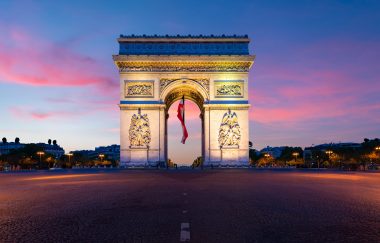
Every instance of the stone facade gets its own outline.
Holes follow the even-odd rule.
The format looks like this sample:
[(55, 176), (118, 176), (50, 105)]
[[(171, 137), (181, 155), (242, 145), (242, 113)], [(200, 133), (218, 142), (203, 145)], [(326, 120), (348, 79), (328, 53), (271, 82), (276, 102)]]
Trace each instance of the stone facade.
[[(122, 36), (118, 39), (120, 46), (119, 55), (113, 55), (114, 61), (119, 70), (120, 76), (120, 121), (121, 125), (120, 144), (120, 163), (122, 167), (137, 166), (155, 166), (158, 162), (167, 162), (167, 112), (170, 106), (184, 95), (186, 99), (194, 101), (199, 107), (201, 111), (202, 127), (202, 154), (204, 161), (204, 166), (233, 165), (247, 165), (249, 160), (248, 83), (248, 72), (254, 61), (254, 56), (249, 55), (248, 48), (249, 39), (245, 36), (212, 37), (196, 36), (157, 37), (153, 36)], [(149, 139), (146, 137), (149, 130)]]

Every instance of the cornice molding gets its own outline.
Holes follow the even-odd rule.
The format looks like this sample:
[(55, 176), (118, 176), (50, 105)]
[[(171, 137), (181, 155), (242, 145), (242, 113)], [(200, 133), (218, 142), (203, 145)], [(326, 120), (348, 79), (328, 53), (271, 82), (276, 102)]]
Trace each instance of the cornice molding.
[(248, 72), (254, 62), (255, 56), (202, 56), (196, 57), (187, 55), (185, 59), (183, 56), (136, 56), (114, 55), (113, 57), (115, 64), (119, 69), (119, 72)]
[(256, 55), (113, 55), (114, 62), (129, 61), (144, 61), (161, 62), (165, 61), (166, 62), (174, 61), (179, 62), (197, 62), (202, 61), (217, 62), (230, 61), (228, 62), (235, 61), (247, 61), (254, 62)]

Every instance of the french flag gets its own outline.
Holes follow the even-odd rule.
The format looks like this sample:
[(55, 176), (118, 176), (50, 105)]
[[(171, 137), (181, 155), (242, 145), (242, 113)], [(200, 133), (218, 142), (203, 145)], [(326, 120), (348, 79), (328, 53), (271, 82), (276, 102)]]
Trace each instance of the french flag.
[(185, 125), (185, 101), (184, 96), (183, 96), (178, 106), (177, 112), (177, 116), (181, 123), (183, 132), (183, 136), (181, 142), (181, 143), (185, 144), (186, 138), (187, 140), (188, 134), (187, 129)]

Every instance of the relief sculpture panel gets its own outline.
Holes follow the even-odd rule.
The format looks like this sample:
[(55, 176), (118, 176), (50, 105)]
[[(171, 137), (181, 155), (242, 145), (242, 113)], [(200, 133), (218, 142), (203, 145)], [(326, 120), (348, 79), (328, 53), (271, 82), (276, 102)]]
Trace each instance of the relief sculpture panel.
[(221, 147), (226, 146), (238, 146), (240, 142), (241, 136), (240, 126), (238, 122), (238, 118), (236, 113), (235, 112), (231, 112), (231, 110), (227, 110), (229, 111), (224, 114), (219, 130), (219, 134), (218, 141), (219, 139), (219, 144)]
[(215, 81), (215, 86), (214, 84), (215, 90), (215, 97), (222, 98), (227, 98), (231, 97), (240, 98), (244, 96), (244, 82), (239, 80), (240, 81)]
[(141, 114), (141, 110), (139, 108), (138, 114), (134, 114), (131, 119), (131, 122), (129, 131), (129, 135), (130, 145), (133, 147), (144, 147), (149, 146), (149, 144), (151, 140), (151, 134), (149, 120), (147, 114)]
[(154, 82), (152, 81), (125, 81), (125, 97), (153, 97), (154, 95)]

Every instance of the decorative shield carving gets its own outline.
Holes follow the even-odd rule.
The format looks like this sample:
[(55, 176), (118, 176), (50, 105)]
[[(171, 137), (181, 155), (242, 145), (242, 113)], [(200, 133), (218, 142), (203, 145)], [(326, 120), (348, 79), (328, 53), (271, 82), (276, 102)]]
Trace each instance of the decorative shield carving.
[(219, 129), (219, 143), (221, 147), (226, 146), (230, 146), (239, 145), (241, 137), (240, 126), (238, 122), (238, 119), (237, 114), (229, 109), (224, 115)]
[(134, 114), (131, 119), (131, 122), (129, 132), (130, 145), (138, 147), (139, 146), (148, 146), (151, 140), (151, 135), (149, 121), (147, 114), (141, 115), (141, 111), (139, 108), (138, 114)]

